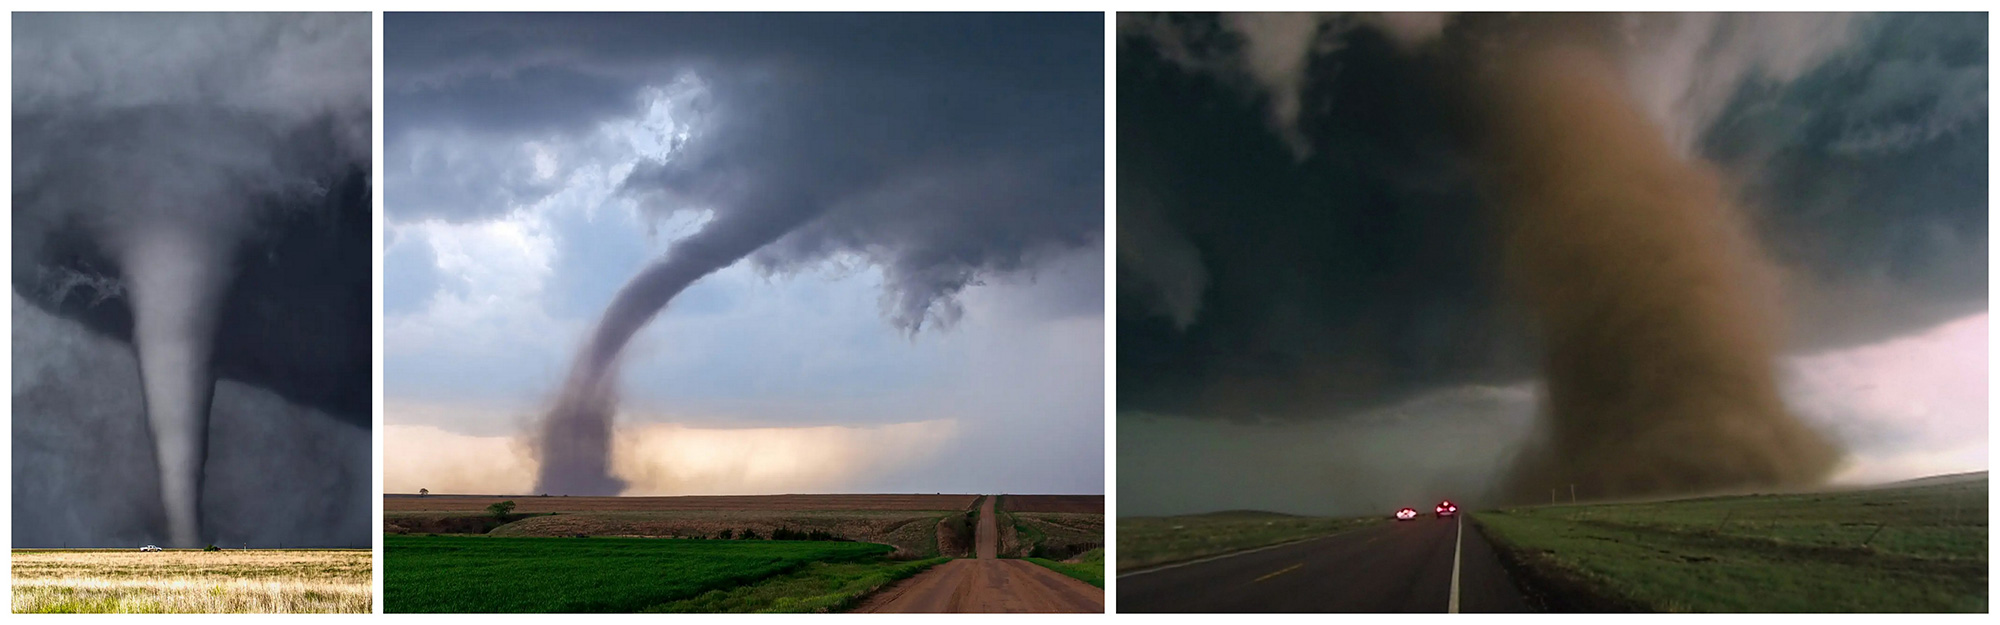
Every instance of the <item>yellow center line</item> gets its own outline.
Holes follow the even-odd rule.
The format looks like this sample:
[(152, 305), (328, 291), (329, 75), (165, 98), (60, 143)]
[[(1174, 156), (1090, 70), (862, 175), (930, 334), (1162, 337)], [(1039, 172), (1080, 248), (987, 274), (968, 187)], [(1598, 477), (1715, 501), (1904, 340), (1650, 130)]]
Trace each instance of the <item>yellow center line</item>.
[(1297, 569), (1302, 568), (1303, 564), (1302, 562), (1281, 570), (1267, 574), (1256, 579), (1253, 583), (1258, 582), (1262, 582)]

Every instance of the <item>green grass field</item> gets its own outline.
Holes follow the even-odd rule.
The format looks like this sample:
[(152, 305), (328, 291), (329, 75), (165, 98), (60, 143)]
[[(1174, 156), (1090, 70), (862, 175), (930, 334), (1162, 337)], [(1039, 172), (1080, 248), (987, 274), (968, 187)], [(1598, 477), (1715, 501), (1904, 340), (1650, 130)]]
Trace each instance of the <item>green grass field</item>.
[[(893, 548), (875, 543), (613, 538), (520, 538), (477, 536), (384, 535), (384, 599), (386, 612), (637, 612), (698, 598), (712, 591), (727, 591), (806, 569), (815, 563), (856, 565), (854, 569), (840, 569), (829, 575), (836, 578), (860, 577), (865, 566), (887, 569), (906, 564), (883, 559)], [(788, 609), (795, 606), (774, 595), (747, 599), (735, 604), (747, 609)], [(816, 587), (798, 586), (818, 597), (825, 594)]]
[(941, 557), (909, 562), (813, 562), (793, 572), (771, 577), (753, 584), (727, 589), (710, 591), (694, 598), (650, 607), (645, 612), (700, 613), (783, 613), (838, 612), (853, 606), (860, 598), (890, 583), (913, 576), (933, 566), (951, 560)]
[(1474, 513), (1471, 518), (1530, 581), (1573, 609), (1681, 612), (1985, 612), (1987, 608), (1987, 481), (1983, 478), (1952, 483), (1898, 488), (1802, 494), (1733, 496), (1650, 503), (1526, 507)]
[(1104, 551), (1102, 547), (1082, 553), (1068, 561), (1059, 561), (1042, 558), (1027, 558), (1028, 561), (1101, 588), (1103, 587), (1105, 571)]
[(1386, 517), (1329, 518), (1296, 516), (1262, 512), (1241, 511), (1166, 517), (1126, 517), (1118, 519), (1118, 548), (1117, 568), (1120, 572), (1265, 546), (1300, 539), (1326, 535), (1387, 521)]

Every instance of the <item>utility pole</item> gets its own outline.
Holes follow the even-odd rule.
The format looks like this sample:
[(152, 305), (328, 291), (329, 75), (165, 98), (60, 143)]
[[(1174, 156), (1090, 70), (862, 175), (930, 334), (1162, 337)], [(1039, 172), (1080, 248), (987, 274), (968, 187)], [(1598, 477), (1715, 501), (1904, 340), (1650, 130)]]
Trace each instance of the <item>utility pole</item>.
[(1557, 503), (1557, 489), (1553, 488), (1551, 490), (1551, 504), (1554, 505)]
[(1572, 504), (1576, 503), (1575, 485), (1572, 482), (1570, 485), (1569, 483), (1570, 493), (1572, 496)]

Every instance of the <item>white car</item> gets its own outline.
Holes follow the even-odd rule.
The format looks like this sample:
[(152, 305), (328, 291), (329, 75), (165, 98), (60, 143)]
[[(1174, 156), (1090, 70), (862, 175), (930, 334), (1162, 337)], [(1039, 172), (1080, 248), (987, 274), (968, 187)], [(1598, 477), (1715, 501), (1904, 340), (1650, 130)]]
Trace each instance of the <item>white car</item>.
[(1398, 510), (1395, 515), (1397, 520), (1402, 521), (1414, 520), (1417, 516), (1417, 512), (1412, 508), (1405, 507)]
[(140, 548), (140, 551), (145, 552), (159, 552), (164, 550), (161, 547), (154, 545), (149, 544)]

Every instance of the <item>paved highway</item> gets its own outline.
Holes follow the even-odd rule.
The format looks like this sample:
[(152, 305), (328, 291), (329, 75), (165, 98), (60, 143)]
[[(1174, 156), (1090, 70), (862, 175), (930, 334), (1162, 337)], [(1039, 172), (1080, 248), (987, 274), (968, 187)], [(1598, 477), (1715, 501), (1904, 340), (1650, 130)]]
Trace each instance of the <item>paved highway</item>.
[(1117, 610), (1121, 613), (1365, 612), (1370, 613), (1436, 612), (1530, 612), (1532, 608), (1504, 571), (1491, 547), (1470, 524), (1457, 517), (1443, 519), (1427, 516), (1267, 549), (1120, 575), (1117, 579)]

